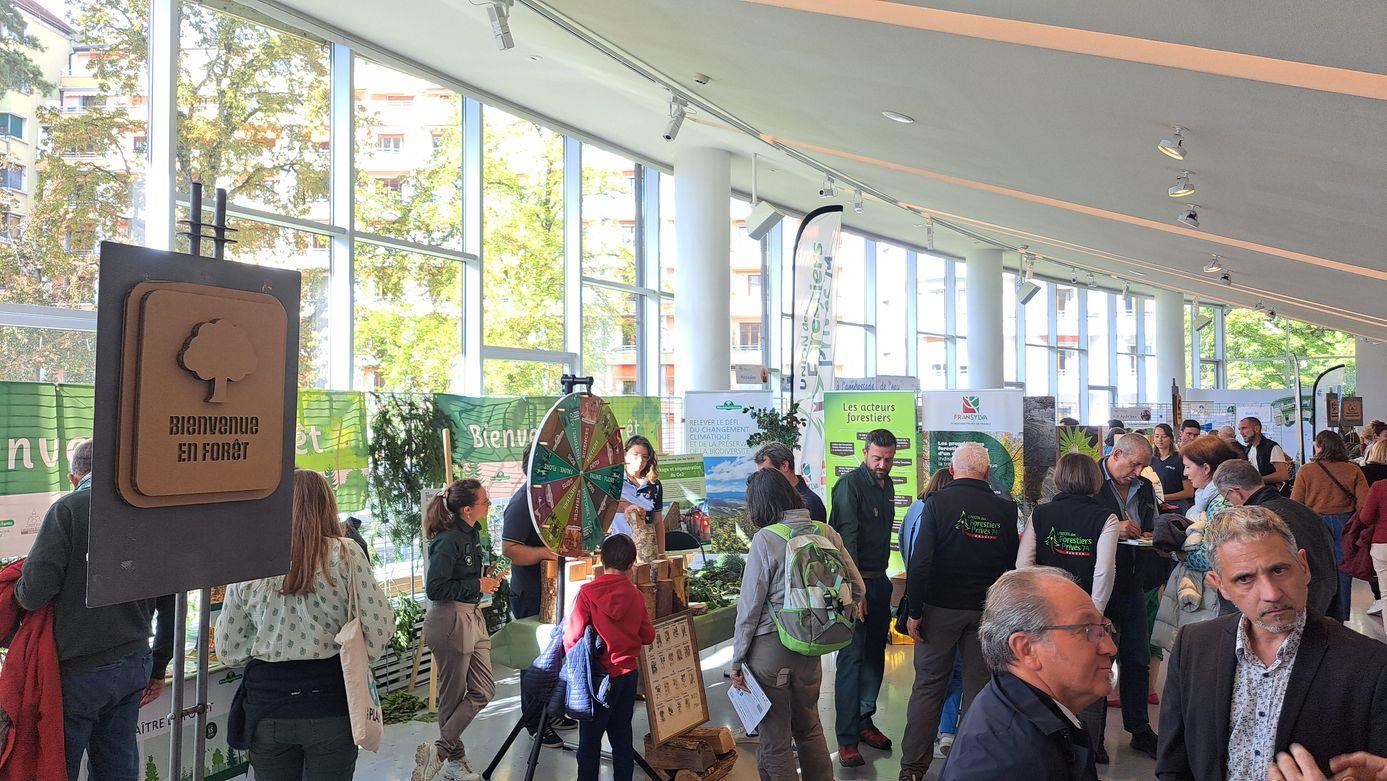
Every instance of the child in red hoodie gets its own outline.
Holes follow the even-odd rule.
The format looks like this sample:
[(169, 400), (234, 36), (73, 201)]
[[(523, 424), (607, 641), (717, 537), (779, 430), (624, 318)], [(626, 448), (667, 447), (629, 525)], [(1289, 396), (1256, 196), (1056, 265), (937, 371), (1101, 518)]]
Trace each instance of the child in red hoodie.
[(632, 722), (637, 682), (638, 659), (642, 646), (652, 644), (655, 634), (642, 595), (629, 578), (636, 556), (635, 543), (625, 534), (615, 534), (603, 541), (600, 557), (606, 573), (582, 587), (566, 623), (564, 637), (565, 652), (582, 640), (587, 627), (591, 625), (607, 647), (601, 661), (610, 676), (607, 706), (594, 702), (593, 720), (580, 722), (580, 736), (577, 754), (579, 781), (595, 781), (599, 777), (601, 742), (605, 732), (611, 745), (614, 781), (631, 781), (634, 767)]

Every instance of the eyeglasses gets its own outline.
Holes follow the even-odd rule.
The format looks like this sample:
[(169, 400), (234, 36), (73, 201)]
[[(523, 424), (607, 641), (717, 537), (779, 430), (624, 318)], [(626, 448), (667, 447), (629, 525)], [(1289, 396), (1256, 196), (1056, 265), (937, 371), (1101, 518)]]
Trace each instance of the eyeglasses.
[(1043, 626), (1038, 629), (1042, 631), (1065, 630), (1083, 630), (1088, 641), (1096, 645), (1100, 644), (1105, 636), (1111, 638), (1116, 636), (1116, 630), (1114, 624), (1109, 622)]

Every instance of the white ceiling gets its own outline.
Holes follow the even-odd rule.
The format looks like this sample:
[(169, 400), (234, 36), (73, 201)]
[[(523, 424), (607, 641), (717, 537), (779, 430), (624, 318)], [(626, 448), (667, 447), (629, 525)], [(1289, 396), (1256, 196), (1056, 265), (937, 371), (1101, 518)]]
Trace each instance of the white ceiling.
[[(1025, 244), (1051, 260), (1041, 270), (1067, 278), (1069, 263), (1136, 283), (1180, 289), (1203, 300), (1266, 305), (1285, 315), (1372, 338), (1387, 339), (1387, 21), (1387, 7), (1377, 0), (1308, 4), (1283, 0), (1135, 3), (1007, 0), (883, 2), (871, 0), (542, 0), (622, 54), (636, 58), (721, 112), (900, 202), (932, 212), (1010, 246)], [(712, 145), (734, 152), (733, 187), (749, 192), (751, 153), (762, 154), (760, 195), (799, 212), (820, 206), (818, 173), (704, 111), (690, 118), (675, 143), (661, 140), (668, 99), (662, 88), (536, 12), (541, 0), (518, 0), (510, 19), (517, 49), (499, 53), (492, 42), (485, 7), (465, 0), (396, 0), (389, 5), (328, 0), (280, 0), (288, 8), (648, 160), (672, 167), (684, 147)], [(919, 245), (925, 240), (918, 215), (869, 199), (864, 215), (845, 214), (852, 227)], [(1177, 124), (1186, 126), (1190, 155), (1183, 164), (1158, 154), (1154, 145)], [(1196, 196), (1178, 201), (1164, 194), (1183, 166), (1195, 172)], [(937, 229), (937, 248), (960, 256), (979, 245), (973, 238)], [(1200, 271), (1210, 252), (1221, 254), (1235, 284), (1226, 287)], [(1185, 200), (1200, 204), (1201, 231), (1174, 222)], [(1033, 23), (1019, 43), (998, 41), (1010, 32), (997, 19)], [(881, 118), (882, 109), (901, 110), (920, 121), (907, 127)], [(1088, 45), (1109, 45), (1108, 57), (1083, 52)], [(1244, 77), (1213, 74), (1229, 63)], [(705, 87), (692, 82), (697, 71), (713, 78)]]

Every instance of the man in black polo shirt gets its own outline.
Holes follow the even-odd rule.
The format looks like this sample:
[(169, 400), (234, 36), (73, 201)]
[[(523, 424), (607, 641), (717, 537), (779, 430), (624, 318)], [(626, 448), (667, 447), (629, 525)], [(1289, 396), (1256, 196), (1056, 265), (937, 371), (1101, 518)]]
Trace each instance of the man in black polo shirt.
[(904, 781), (921, 781), (933, 760), (933, 747), (956, 656), (962, 655), (964, 685), (962, 707), (965, 711), (975, 695), (986, 685), (989, 675), (979, 643), (978, 630), (988, 589), (1002, 575), (1015, 567), (1019, 545), (1017, 503), (995, 494), (987, 481), (990, 466), (986, 450), (979, 442), (960, 443), (951, 458), (950, 471), (955, 480), (926, 499), (911, 554), (907, 579), (908, 628), (916, 643), (914, 654), (915, 678), (908, 705), (900, 777)]
[[(1132, 736), (1130, 746), (1154, 760), (1158, 739), (1150, 724), (1147, 703), (1150, 669), (1150, 628), (1147, 610), (1147, 592), (1156, 590), (1165, 582), (1172, 565), (1152, 549), (1139, 549), (1126, 545), (1118, 545), (1115, 586), (1105, 613), (1116, 625), (1118, 633), (1119, 688), (1124, 727)], [(1128, 433), (1117, 439), (1111, 454), (1100, 462), (1104, 478), (1104, 486), (1097, 496), (1099, 503), (1119, 517), (1119, 539), (1139, 539), (1153, 531), (1157, 502), (1153, 484), (1140, 474), (1150, 462), (1153, 452), (1150, 442), (1142, 434)], [(1095, 745), (1102, 746), (1103, 738), (1100, 734)]]
[[(514, 618), (521, 619), (538, 615), (540, 611), (542, 567), (545, 560), (557, 560), (556, 554), (542, 543), (530, 513), (528, 498), (528, 474), (531, 450), (527, 445), (522, 456), (521, 466), (526, 478), (511, 498), (503, 513), (502, 554), (512, 562), (510, 581), (510, 606)], [(551, 730), (547, 730), (541, 739), (544, 745), (552, 747), (563, 746), (563, 741)], [(577, 726), (575, 721), (564, 717), (550, 722), (556, 729), (570, 729)], [(523, 690), (525, 671), (521, 670)], [(535, 728), (532, 723), (530, 727), (532, 734)]]
[(771, 442), (762, 446), (754, 455), (754, 461), (757, 467), (763, 469), (769, 468), (779, 472), (794, 486), (804, 501), (811, 519), (820, 522), (828, 522), (827, 511), (822, 500), (809, 486), (802, 476), (796, 473), (793, 453), (788, 446), (780, 442)]
[(829, 524), (839, 533), (866, 584), (865, 610), (851, 644), (837, 652), (835, 689), (836, 699), (836, 730), (839, 747), (839, 763), (848, 768), (865, 764), (858, 747), (860, 741), (880, 750), (889, 750), (892, 743), (873, 723), (877, 697), (884, 677), (885, 649), (889, 635), (891, 584), (886, 575), (895, 513), (893, 484), (890, 475), (897, 447), (896, 437), (886, 429), (876, 429), (867, 434), (862, 465), (837, 481), (832, 492)]

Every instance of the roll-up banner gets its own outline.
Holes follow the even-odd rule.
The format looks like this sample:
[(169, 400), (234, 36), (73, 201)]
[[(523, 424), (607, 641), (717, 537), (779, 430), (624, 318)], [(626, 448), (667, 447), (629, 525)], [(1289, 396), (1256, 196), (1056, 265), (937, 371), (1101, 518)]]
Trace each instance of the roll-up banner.
[[(833, 265), (839, 242), (843, 209), (839, 204), (814, 210), (801, 223), (795, 240), (793, 256), (793, 353), (791, 400), (799, 403), (807, 421), (800, 443), (797, 466), (816, 490), (825, 484), (826, 469), (824, 460), (825, 444), (824, 394), (833, 388), (834, 351), (832, 337), (834, 314)], [(853, 269), (848, 273), (865, 273), (864, 269)]]

